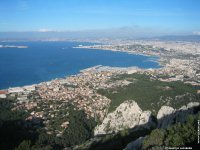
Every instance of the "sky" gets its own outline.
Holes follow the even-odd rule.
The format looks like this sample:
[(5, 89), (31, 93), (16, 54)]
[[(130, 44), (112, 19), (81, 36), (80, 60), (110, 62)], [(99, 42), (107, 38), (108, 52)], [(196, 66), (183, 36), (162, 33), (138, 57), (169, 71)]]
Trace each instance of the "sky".
[(153, 34), (157, 35), (162, 34), (200, 34), (200, 0), (0, 0), (0, 32), (24, 32), (33, 31), (44, 32), (55, 31), (59, 32), (66, 31), (93, 31), (117, 33), (124, 32), (125, 34), (132, 33), (138, 35), (148, 35)]

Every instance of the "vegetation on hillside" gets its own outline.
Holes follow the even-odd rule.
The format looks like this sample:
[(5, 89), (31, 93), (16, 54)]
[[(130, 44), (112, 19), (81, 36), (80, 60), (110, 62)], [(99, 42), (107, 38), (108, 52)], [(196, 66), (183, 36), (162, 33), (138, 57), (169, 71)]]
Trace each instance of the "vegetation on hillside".
[(198, 147), (198, 120), (200, 120), (200, 113), (196, 114), (198, 115), (192, 115), (188, 116), (186, 123), (180, 124), (182, 123), (177, 123), (171, 126), (166, 129), (154, 129), (149, 135), (145, 137), (142, 145), (142, 149), (163, 149), (166, 147), (191, 147), (194, 149)]
[(141, 108), (143, 110), (149, 110), (153, 112), (155, 115), (160, 108), (160, 107), (164, 105), (173, 106), (171, 107), (178, 108), (187, 104), (192, 101), (199, 100), (199, 96), (197, 94), (197, 88), (200, 88), (187, 84), (182, 83), (184, 82), (179, 81), (169, 82), (165, 82), (154, 79), (147, 75), (143, 74), (139, 74), (135, 73), (137, 74), (125, 74), (117, 76), (114, 78), (112, 78), (110, 82), (114, 82), (118, 80), (126, 80), (132, 82), (132, 83), (126, 86), (114, 88), (106, 89), (99, 89), (97, 92), (102, 95), (106, 96), (107, 98), (111, 99), (111, 102), (109, 110), (110, 112), (115, 110), (120, 104), (127, 100), (135, 100)]
[[(42, 119), (40, 124), (36, 124), (31, 120), (27, 121), (25, 118), (27, 117), (27, 112), (23, 112), (22, 110), (17, 110), (13, 111), (11, 110), (12, 106), (12, 101), (7, 99), (5, 100), (0, 100), (0, 149), (14, 149), (21, 150), (34, 149), (32, 150), (39, 149), (61, 149), (65, 147), (72, 147), (76, 145), (80, 144), (92, 137), (93, 133), (93, 129), (96, 125), (96, 122), (92, 119), (88, 119), (86, 115), (83, 110), (78, 110), (74, 105), (69, 105), (67, 109), (70, 114), (68, 117), (70, 123), (68, 127), (64, 131), (61, 136), (56, 136), (52, 134), (47, 134), (44, 127), (43, 128)], [(60, 124), (57, 124), (57, 122), (63, 122), (59, 120), (64, 118), (57, 118), (53, 121), (51, 125), (56, 128), (59, 129)]]
[(173, 124), (167, 128), (163, 129), (164, 128), (153, 128), (147, 129), (142, 127), (142, 125), (137, 128), (121, 131), (120, 132), (116, 134), (112, 134), (102, 135), (102, 136), (95, 139), (94, 139), (92, 143), (90, 143), (90, 141), (83, 144), (78, 148), (83, 150), (87, 149), (90, 150), (120, 150), (125, 148), (129, 143), (134, 141), (140, 137), (144, 137), (144, 139), (140, 148), (141, 150), (145, 150), (149, 149), (154, 150), (162, 150), (166, 148), (167, 147), (191, 147), (194, 149), (198, 147), (199, 146), (197, 142), (198, 140), (198, 120), (200, 120), (200, 109), (199, 107), (195, 109), (195, 114), (186, 116), (187, 118), (186, 122), (181, 123), (179, 122)]
[[(35, 132), (29, 132), (29, 129), (31, 128), (27, 127), (25, 129), (25, 119), (28, 113), (22, 110), (18, 111), (11, 111), (12, 106), (12, 102), (13, 100), (8, 99), (6, 100), (0, 100), (0, 149), (12, 149), (19, 144), (20, 144), (21, 141), (29, 139), (34, 141), (36, 136), (37, 136), (37, 133), (33, 127), (33, 131)], [(27, 123), (28, 125), (28, 122)]]
[[(83, 110), (78, 110), (75, 106), (68, 103), (60, 107), (60, 101), (52, 100), (47, 101), (44, 105), (38, 105), (41, 106), (28, 111), (21, 109), (12, 110), (17, 100), (8, 98), (6, 99), (0, 99), (0, 149), (32, 150), (41, 149), (51, 150), (52, 149), (62, 149), (68, 147), (75, 147), (81, 144), (80, 149), (92, 149), (123, 149), (129, 142), (133, 141), (142, 136), (146, 136), (142, 146), (143, 149), (159, 148), (161, 149), (165, 146), (189, 146), (192, 144), (196, 144), (197, 136), (197, 120), (200, 119), (200, 114), (193, 116), (189, 116), (187, 122), (183, 124), (177, 123), (166, 129), (146, 129), (142, 128), (139, 130), (135, 130), (127, 129), (116, 134), (104, 135), (99, 141), (95, 141), (96, 137), (94, 137), (94, 140), (91, 145), (88, 148), (84, 143), (93, 136), (93, 131), (96, 124), (95, 120), (92, 118), (88, 118)], [(173, 82), (163, 82), (144, 74), (124, 74), (112, 78), (110, 82), (114, 82), (118, 80), (126, 80), (132, 82), (126, 86), (107, 89), (99, 89), (98, 92), (112, 100), (108, 111), (112, 111), (122, 103), (127, 100), (135, 100), (141, 108), (143, 110), (151, 110), (155, 115), (162, 105), (166, 105), (178, 108), (193, 101), (198, 101), (200, 97), (196, 94), (199, 87), (192, 86), (188, 84), (185, 84), (179, 81)], [(44, 117), (50, 117), (46, 114), (54, 115), (56, 116), (48, 118), (49, 121), (48, 126), (48, 132), (43, 123), (43, 119), (37, 118), (37, 124), (34, 119), (30, 120), (26, 119), (32, 111), (44, 112)], [(61, 123), (68, 121), (69, 123), (66, 128), (61, 127)], [(49, 110), (50, 106), (56, 107), (55, 111)], [(59, 136), (57, 131), (63, 131)]]

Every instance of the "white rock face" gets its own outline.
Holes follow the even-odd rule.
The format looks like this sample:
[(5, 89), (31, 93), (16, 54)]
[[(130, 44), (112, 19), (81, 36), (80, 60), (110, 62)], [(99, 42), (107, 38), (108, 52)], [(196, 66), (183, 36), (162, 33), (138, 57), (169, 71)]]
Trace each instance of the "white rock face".
[[(185, 122), (188, 114), (193, 114), (194, 112), (192, 108), (195, 107), (200, 106), (200, 103), (198, 102), (191, 102), (186, 105), (183, 105), (182, 107), (178, 109), (174, 109), (173, 107), (167, 106), (162, 106), (158, 112), (157, 116), (158, 122), (158, 127), (165, 128), (172, 124), (174, 121), (179, 122)], [(144, 141), (144, 137), (141, 137), (137, 139), (128, 144), (124, 150), (140, 150), (142, 145), (143, 139)], [(148, 117), (147, 113), (146, 112), (144, 116), (143, 113), (142, 113), (140, 117), (140, 121), (142, 121), (142, 118), (146, 118), (145, 121)]]
[[(127, 101), (126, 101), (118, 106), (114, 112), (108, 114), (104, 119), (102, 123), (96, 127), (94, 131), (94, 135), (104, 134), (111, 133), (130, 128), (133, 128), (140, 125), (145, 125), (142, 127), (149, 128), (152, 124), (153, 126), (153, 123), (151, 115), (151, 111), (142, 111), (141, 109), (135, 101), (131, 100)], [(186, 121), (187, 117), (187, 115), (193, 113), (192, 107), (199, 106), (200, 104), (199, 102), (192, 102), (186, 105), (185, 105), (178, 109), (174, 109), (173, 107), (167, 106), (162, 106), (158, 112), (157, 117), (158, 123), (157, 127), (161, 128), (165, 128), (174, 123), (175, 122), (182, 122)]]
[[(200, 103), (198, 102), (191, 102), (186, 105), (183, 105), (181, 108), (177, 109), (172, 108), (174, 107), (166, 106), (162, 106), (158, 112), (157, 116), (158, 122), (158, 127), (165, 128), (172, 124), (175, 121), (179, 122), (183, 122), (186, 121), (188, 113), (189, 114), (193, 114), (194, 112), (192, 108), (195, 107), (200, 106)], [(140, 150), (142, 145), (142, 143), (144, 139), (144, 137), (141, 137), (137, 139), (136, 140), (129, 143), (124, 150)], [(140, 117), (140, 121), (142, 121), (142, 118), (146, 118), (145, 121), (148, 117), (147, 113), (146, 112), (144, 116), (143, 113), (142, 113)]]
[(148, 123), (151, 119), (150, 120), (151, 112), (149, 111), (145, 111), (143, 112), (136, 102), (131, 100), (123, 103), (118, 106), (114, 112), (108, 114), (106, 118), (105, 117), (101, 125), (97, 126), (94, 131), (94, 135), (110, 133), (115, 132), (122, 130), (126, 128), (132, 128), (138, 125), (140, 125)]
[(141, 113), (140, 118), (139, 125), (146, 124), (150, 119), (151, 115), (151, 111), (145, 111)]
[(190, 108), (199, 106), (200, 104), (199, 102), (191, 102), (187, 104), (187, 108), (189, 109)]
[(191, 102), (186, 105), (185, 105), (178, 109), (177, 110), (171, 107), (167, 106), (162, 106), (160, 110), (159, 110), (157, 115), (158, 123), (158, 127), (165, 128), (172, 124), (174, 121), (178, 122), (182, 122), (186, 121), (187, 117), (188, 114), (192, 114), (193, 112), (193, 110), (191, 108), (199, 106), (200, 104), (199, 102)]
[(169, 106), (162, 106), (160, 110), (159, 110), (157, 115), (157, 119), (160, 119), (175, 112), (176, 110), (173, 108)]
[(175, 118), (175, 111), (177, 111), (173, 108), (169, 106), (162, 106), (160, 110), (159, 110), (157, 115), (158, 123), (158, 127), (160, 127), (164, 128), (173, 123), (173, 118)]

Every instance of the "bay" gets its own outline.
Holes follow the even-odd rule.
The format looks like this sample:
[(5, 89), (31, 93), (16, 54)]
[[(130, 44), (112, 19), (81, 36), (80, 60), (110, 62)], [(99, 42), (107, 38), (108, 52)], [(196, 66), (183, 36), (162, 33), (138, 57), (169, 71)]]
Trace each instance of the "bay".
[(77, 48), (72, 48), (79, 45), (89, 45), (92, 43), (70, 42), (0, 42), (0, 45), (28, 46), (28, 48), (20, 48), (14, 47), (4, 48), (0, 48), (0, 89), (3, 89), (11, 87), (29, 85), (67, 76), (77, 74), (80, 70), (99, 65), (115, 67), (125, 67), (136, 66), (142, 68), (157, 68), (162, 67), (155, 61), (159, 58), (151, 56), (135, 55), (122, 52), (116, 52), (104, 50), (96, 50)]

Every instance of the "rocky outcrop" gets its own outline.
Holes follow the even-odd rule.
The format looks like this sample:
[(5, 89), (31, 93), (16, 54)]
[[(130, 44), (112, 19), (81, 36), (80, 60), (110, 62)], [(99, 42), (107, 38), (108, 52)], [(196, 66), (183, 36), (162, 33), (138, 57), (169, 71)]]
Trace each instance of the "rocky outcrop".
[[(194, 108), (200, 106), (200, 103), (198, 102), (191, 102), (186, 105), (185, 105), (178, 109), (174, 109), (173, 107), (167, 106), (162, 106), (158, 112), (157, 117), (158, 123), (158, 127), (161, 128), (165, 128), (172, 124), (172, 123), (179, 122), (185, 122), (189, 114), (193, 114), (194, 112)], [(124, 150), (140, 150), (142, 146), (142, 143), (145, 137), (141, 137), (137, 139), (136, 140), (129, 143)], [(164, 149), (161, 147), (159, 147), (155, 149)]]
[(187, 115), (192, 114), (193, 114), (193, 108), (199, 106), (200, 104), (199, 102), (191, 102), (186, 105), (185, 105), (178, 109), (174, 109), (173, 107), (167, 106), (162, 106), (160, 110), (159, 110), (157, 115), (158, 125), (159, 128), (165, 128), (172, 124), (176, 122), (185, 122), (187, 118)]
[(175, 116), (175, 111), (177, 111), (173, 108), (169, 106), (162, 106), (158, 112), (157, 117), (158, 123), (158, 127), (167, 127), (168, 125), (173, 123), (173, 120)]
[[(142, 111), (142, 110), (135, 101), (131, 100), (127, 101), (126, 101), (118, 106), (114, 112), (108, 114), (104, 119), (102, 123), (96, 127), (94, 131), (94, 135), (98, 135), (102, 134), (113, 133), (126, 129), (134, 128), (134, 127), (138, 126), (143, 125), (142, 127), (148, 128), (155, 124), (153, 123), (151, 115), (151, 111)], [(185, 122), (188, 114), (192, 114), (193, 113), (193, 109), (191, 109), (200, 105), (200, 103), (198, 102), (192, 102), (185, 105), (178, 109), (174, 109), (173, 107), (167, 106), (162, 106), (158, 112), (157, 115), (158, 124), (157, 125), (158, 128), (165, 128), (172, 124), (176, 122)]]
[(187, 109), (195, 107), (198, 107), (200, 104), (199, 102), (191, 102), (187, 104)]
[(105, 117), (101, 125), (97, 126), (94, 131), (95, 136), (96, 135), (110, 133), (117, 132), (124, 129), (132, 128), (138, 125), (143, 125), (145, 124), (147, 126), (143, 126), (147, 128), (149, 127), (147, 123), (150, 123), (152, 119), (151, 118), (151, 112), (149, 111), (142, 111), (141, 109), (135, 101), (131, 100), (127, 101), (126, 101), (118, 106), (114, 112), (108, 114), (106, 118)]

